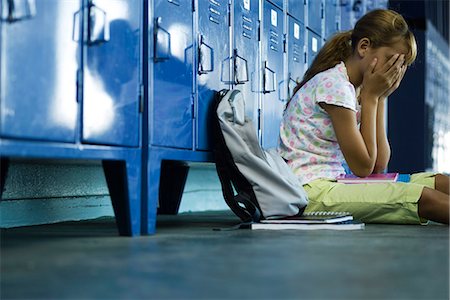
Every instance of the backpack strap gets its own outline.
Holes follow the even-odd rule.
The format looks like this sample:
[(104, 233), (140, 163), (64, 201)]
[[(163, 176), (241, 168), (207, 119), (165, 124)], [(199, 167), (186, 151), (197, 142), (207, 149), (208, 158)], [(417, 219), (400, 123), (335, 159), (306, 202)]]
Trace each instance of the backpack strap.
[(261, 214), (258, 208), (251, 200), (251, 198), (244, 193), (240, 193), (242, 194), (239, 194), (234, 197), (236, 202), (239, 203), (243, 204), (245, 208), (245, 211), (251, 216), (252, 220), (252, 222), (259, 222), (261, 218)]
[[(255, 211), (250, 210), (255, 207), (248, 198), (248, 196), (241, 196), (242, 193), (235, 196), (234, 193), (231, 177), (229, 173), (229, 169), (221, 164), (216, 162), (216, 166), (219, 179), (221, 183), (223, 195), (225, 200), (227, 204), (234, 213), (244, 222), (250, 222), (254, 220)], [(243, 203), (244, 207), (241, 206), (237, 203)], [(257, 210), (259, 215), (258, 208)]]

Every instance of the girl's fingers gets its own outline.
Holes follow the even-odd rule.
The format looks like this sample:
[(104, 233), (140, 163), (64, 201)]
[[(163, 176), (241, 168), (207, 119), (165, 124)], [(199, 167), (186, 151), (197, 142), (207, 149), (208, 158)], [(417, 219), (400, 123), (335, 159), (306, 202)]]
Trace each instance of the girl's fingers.
[(380, 68), (380, 72), (382, 73), (386, 73), (387, 71), (391, 69), (391, 68), (395, 63), (398, 59), (399, 58), (399, 54), (395, 54)]
[(400, 72), (398, 72), (396, 79), (390, 89), (390, 93), (391, 93), (396, 90), (399, 86), (403, 78), (406, 71), (406, 66), (402, 66)]
[(391, 76), (398, 73), (401, 73), (404, 62), (404, 55), (401, 55), (397, 60), (386, 73), (387, 76)]
[(374, 58), (371, 63), (367, 71), (368, 71), (369, 74), (372, 74), (373, 73), (377, 63), (377, 58)]

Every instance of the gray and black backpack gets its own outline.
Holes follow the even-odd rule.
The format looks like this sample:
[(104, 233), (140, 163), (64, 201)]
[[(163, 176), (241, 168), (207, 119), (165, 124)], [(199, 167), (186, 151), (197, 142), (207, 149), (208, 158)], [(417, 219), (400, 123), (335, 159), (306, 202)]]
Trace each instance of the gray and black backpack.
[(306, 194), (298, 179), (275, 149), (266, 151), (262, 149), (259, 143), (253, 123), (245, 114), (245, 103), (242, 93), (238, 90), (224, 90), (217, 93), (213, 113), (213, 124), (214, 148), (217, 172), (221, 183), (224, 199), (232, 211), (245, 223), (258, 222), (262, 219), (273, 217), (280, 217), (293, 216), (302, 214), (308, 202)]

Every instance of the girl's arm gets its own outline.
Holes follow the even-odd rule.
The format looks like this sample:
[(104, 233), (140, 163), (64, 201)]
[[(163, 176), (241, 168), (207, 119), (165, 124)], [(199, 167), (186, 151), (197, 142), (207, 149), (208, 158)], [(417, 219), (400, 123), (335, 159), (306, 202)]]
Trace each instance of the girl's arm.
[(360, 177), (365, 177), (371, 174), (373, 171), (377, 156), (376, 133), (376, 115), (378, 98), (374, 96), (368, 96), (364, 98), (364, 103), (361, 108), (361, 123), (360, 130), (357, 128), (356, 113), (349, 109), (329, 104), (321, 103), (322, 108), (324, 108), (330, 116), (337, 139), (342, 152), (349, 167), (354, 174)]
[(400, 71), (396, 80), (393, 84), (379, 99), (377, 113), (377, 150), (378, 154), (375, 165), (374, 173), (380, 173), (384, 171), (387, 167), (390, 159), (391, 151), (390, 147), (389, 142), (386, 135), (385, 120), (385, 106), (387, 98), (390, 95), (398, 88), (403, 78), (407, 68), (406, 66), (402, 66)]
[(385, 110), (386, 98), (381, 96), (378, 102), (376, 126), (377, 152), (377, 156), (373, 173), (382, 173), (387, 167), (388, 163), (390, 159), (391, 151), (389, 143), (386, 135), (385, 120)]

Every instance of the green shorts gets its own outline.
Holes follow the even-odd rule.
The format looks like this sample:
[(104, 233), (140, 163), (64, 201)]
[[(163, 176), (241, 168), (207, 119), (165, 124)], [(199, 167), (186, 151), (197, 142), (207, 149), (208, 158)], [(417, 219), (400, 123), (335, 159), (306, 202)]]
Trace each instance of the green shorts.
[(412, 175), (410, 182), (355, 184), (345, 184), (330, 180), (322, 179), (318, 179), (304, 185), (306, 191), (309, 199), (305, 212), (320, 211), (343, 211), (352, 213), (355, 219), (368, 223), (412, 224), (426, 224), (427, 220), (419, 217), (418, 212), (418, 201), (424, 187), (435, 188), (435, 173), (418, 173)]

